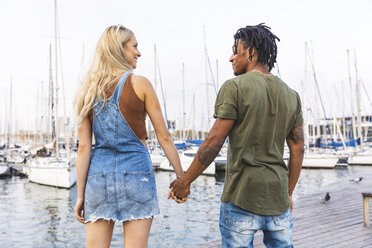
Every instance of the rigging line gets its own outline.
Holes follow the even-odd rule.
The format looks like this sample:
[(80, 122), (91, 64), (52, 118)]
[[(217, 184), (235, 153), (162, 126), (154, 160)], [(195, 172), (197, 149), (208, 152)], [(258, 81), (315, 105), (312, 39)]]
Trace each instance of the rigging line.
[(162, 97), (163, 101), (164, 111), (166, 122), (166, 124), (169, 131), (169, 126), (168, 122), (166, 106), (164, 94), (162, 81), (160, 69), (159, 61), (157, 53), (155, 53), (156, 60), (159, 76), (159, 80), (161, 88)]
[[(344, 147), (346, 148), (346, 145), (344, 141), (344, 138), (346, 139), (346, 137), (344, 137), (343, 136), (340, 130), (339, 132), (336, 131), (340, 137)], [(336, 84), (333, 84), (336, 95), (336, 99), (342, 99), (339, 97), (339, 93), (337, 89)], [(345, 119), (345, 116), (344, 109), (342, 106), (342, 111), (343, 119)], [(341, 128), (339, 126), (339, 125), (336, 121), (336, 130)], [(334, 117), (334, 121), (335, 123), (335, 119)], [(337, 105), (337, 102), (336, 103)]]
[(370, 103), (372, 107), (372, 102), (369, 96), (368, 92), (364, 83), (363, 80), (360, 80), (360, 81), (362, 85), (368, 100)]
[[(336, 86), (336, 84), (333, 84), (334, 90), (336, 94), (336, 98), (339, 99), (343, 99), (339, 97), (341, 96), (340, 95)], [(342, 111), (343, 118), (345, 118), (345, 112), (343, 107), (342, 109), (341, 113)], [(336, 105), (339, 105), (337, 103), (336, 101)]]
[(317, 126), (319, 124), (317, 118), (316, 118), (312, 108), (310, 107), (309, 107), (305, 110), (310, 112), (312, 117), (313, 117), (314, 122), (313, 126)]
[[(65, 88), (63, 71), (62, 54), (61, 44), (61, 40), (59, 39), (60, 33), (60, 31), (59, 22), (57, 22), (57, 31), (58, 47), (59, 56), (60, 74), (62, 86), (62, 93), (63, 103), (64, 121), (65, 122), (64, 124), (66, 127), (66, 121), (67, 123), (66, 116), (66, 101)], [(57, 17), (57, 21), (58, 20), (58, 13), (56, 13)]]
[(316, 84), (317, 90), (320, 100), (324, 116), (326, 123), (326, 128), (328, 129), (331, 139), (333, 139), (328, 122), (324, 105), (320, 91), (316, 76), (313, 62), (311, 56), (309, 47), (307, 45), (307, 47), (309, 51), (309, 56), (312, 68), (314, 80)]
[(213, 73), (211, 66), (211, 65), (208, 53), (206, 54), (209, 67), (212, 81), (214, 88), (216, 96), (217, 94), (217, 90), (214, 78)]

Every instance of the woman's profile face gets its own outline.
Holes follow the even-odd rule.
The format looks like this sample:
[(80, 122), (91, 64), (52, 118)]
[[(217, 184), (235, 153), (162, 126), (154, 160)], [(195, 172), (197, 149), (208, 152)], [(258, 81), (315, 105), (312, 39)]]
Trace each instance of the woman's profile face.
[(134, 69), (136, 68), (137, 62), (138, 57), (142, 56), (138, 49), (138, 43), (134, 35), (125, 45), (124, 48), (126, 58), (128, 62), (132, 67)]

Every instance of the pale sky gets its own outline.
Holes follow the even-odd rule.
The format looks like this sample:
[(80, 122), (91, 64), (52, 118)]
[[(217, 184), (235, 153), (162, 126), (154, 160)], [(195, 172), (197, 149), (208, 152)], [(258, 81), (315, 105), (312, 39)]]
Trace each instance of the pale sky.
[[(143, 56), (139, 59), (135, 73), (147, 77), (154, 85), (154, 56), (153, 47), (156, 42), (163, 85), (166, 90), (168, 119), (180, 119), (182, 115), (182, 63), (185, 63), (186, 99), (186, 123), (191, 128), (193, 120), (193, 98), (195, 94), (196, 121), (197, 129), (206, 129), (207, 110), (204, 56), (203, 25), (206, 25), (206, 42), (213, 72), (216, 80), (216, 59), (219, 64), (219, 85), (233, 76), (229, 60), (234, 34), (238, 28), (263, 22), (272, 28), (272, 32), (282, 40), (278, 44), (278, 61), (281, 77), (288, 85), (303, 95), (301, 81), (304, 81), (305, 55), (305, 42), (309, 43), (321, 93), (326, 106), (327, 116), (341, 115), (342, 102), (340, 98), (344, 90), (345, 98), (345, 112), (350, 113), (350, 95), (346, 49), (350, 49), (351, 59), (351, 78), (355, 85), (355, 71), (354, 62), (356, 53), (359, 79), (363, 81), (371, 98), (372, 96), (372, 71), (370, 67), (372, 36), (371, 28), (372, 20), (372, 1), (365, 0), (343, 1), (322, 1), (318, 0), (306, 1), (273, 0), (261, 1), (238, 0), (224, 1), (213, 0), (163, 1), (148, 1), (142, 0), (130, 1), (108, 0), (104, 1), (92, 0), (58, 0), (58, 18), (62, 59), (63, 74), (66, 96), (66, 113), (72, 115), (72, 99), (79, 84), (79, 80), (90, 63), (98, 39), (107, 26), (118, 24), (123, 24), (134, 32), (139, 43), (139, 49)], [(54, 0), (0, 0), (0, 133), (4, 132), (6, 120), (5, 107), (9, 107), (9, 99), (10, 77), (13, 82), (13, 117), (17, 120), (16, 128), (31, 129), (35, 128), (36, 116), (41, 114), (37, 107), (38, 88), (41, 100), (41, 81), (44, 81), (44, 94), (49, 80), (49, 43), (52, 44), (54, 64)], [(362, 109), (364, 113), (372, 114), (372, 108), (362, 87)], [(308, 80), (312, 88), (309, 92), (311, 101), (315, 102), (312, 73), (308, 59)], [(214, 89), (209, 86), (210, 104), (209, 116), (212, 116), (215, 96)], [(59, 113), (63, 113), (62, 98)], [(272, 72), (277, 75), (275, 67)], [(61, 89), (58, 96), (62, 97)], [(316, 110), (315, 103), (311, 103)]]

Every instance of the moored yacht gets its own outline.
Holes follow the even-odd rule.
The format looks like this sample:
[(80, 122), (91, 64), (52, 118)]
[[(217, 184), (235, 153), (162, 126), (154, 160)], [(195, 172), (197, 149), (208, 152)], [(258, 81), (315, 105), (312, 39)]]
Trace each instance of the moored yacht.
[(57, 158), (53, 156), (51, 157), (42, 157), (36, 158), (31, 161), (28, 166), (28, 177), (30, 181), (35, 183), (52, 186), (64, 188), (70, 188), (75, 184), (76, 180), (76, 170), (75, 163), (74, 159), (68, 158)]

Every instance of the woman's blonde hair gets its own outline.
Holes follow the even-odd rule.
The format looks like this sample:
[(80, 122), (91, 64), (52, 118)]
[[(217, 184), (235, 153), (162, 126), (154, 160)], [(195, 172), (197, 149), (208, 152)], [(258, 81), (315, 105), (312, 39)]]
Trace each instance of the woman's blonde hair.
[(76, 95), (74, 101), (74, 105), (77, 116), (77, 124), (79, 127), (85, 117), (86, 118), (94, 106), (94, 100), (96, 97), (106, 102), (108, 98), (105, 93), (113, 84), (119, 80), (122, 74), (126, 71), (132, 71), (133, 69), (126, 59), (124, 48), (125, 44), (134, 37), (134, 33), (130, 30), (120, 25), (111, 26), (106, 29), (100, 38), (98, 42), (93, 60), (81, 83), (81, 86)]

